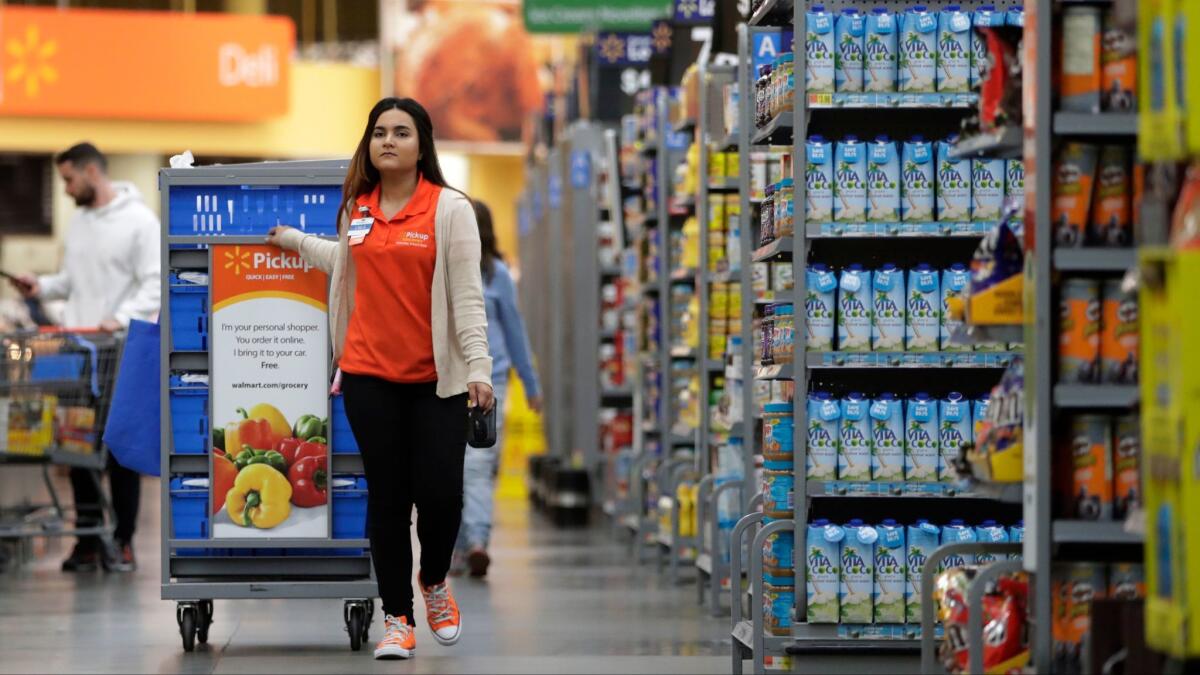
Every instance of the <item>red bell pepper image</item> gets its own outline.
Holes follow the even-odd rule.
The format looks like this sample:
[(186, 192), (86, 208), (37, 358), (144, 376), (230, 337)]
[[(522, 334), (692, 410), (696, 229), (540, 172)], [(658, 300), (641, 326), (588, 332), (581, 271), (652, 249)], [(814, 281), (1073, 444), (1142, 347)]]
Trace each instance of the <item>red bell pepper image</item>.
[(328, 460), (325, 454), (303, 457), (297, 460), (288, 471), (288, 478), (293, 488), (291, 503), (298, 507), (313, 507), (326, 504), (328, 496), (328, 473), (327, 466)]
[(317, 437), (311, 440), (307, 441), (296, 438), (283, 438), (274, 448), (283, 456), (289, 468), (303, 458), (319, 456), (323, 457), (327, 455), (327, 447), (323, 438)]

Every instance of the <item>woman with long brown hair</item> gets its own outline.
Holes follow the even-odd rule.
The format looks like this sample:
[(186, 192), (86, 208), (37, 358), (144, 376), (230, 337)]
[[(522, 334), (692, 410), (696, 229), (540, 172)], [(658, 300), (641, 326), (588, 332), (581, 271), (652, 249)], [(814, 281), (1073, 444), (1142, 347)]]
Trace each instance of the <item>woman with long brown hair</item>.
[(446, 579), (461, 519), (467, 402), (490, 409), (493, 404), (487, 325), (480, 270), (480, 240), (471, 200), (445, 183), (436, 154), (430, 117), (421, 105), (411, 99), (385, 98), (374, 106), (348, 172), (343, 191), (338, 241), (327, 241), (286, 226), (272, 229), (267, 242), (295, 252), (331, 276), (330, 310), (334, 355), (340, 370), (333, 389), (343, 391), (348, 420), (359, 444), (368, 484), (369, 536), (387, 632), (375, 651), (376, 658), (410, 658), (415, 649), (412, 579), (411, 514), (414, 505), (419, 513), (417, 531), (422, 551), (418, 582), (425, 601), (429, 625), (437, 642), (454, 645), (461, 635), (461, 616)]

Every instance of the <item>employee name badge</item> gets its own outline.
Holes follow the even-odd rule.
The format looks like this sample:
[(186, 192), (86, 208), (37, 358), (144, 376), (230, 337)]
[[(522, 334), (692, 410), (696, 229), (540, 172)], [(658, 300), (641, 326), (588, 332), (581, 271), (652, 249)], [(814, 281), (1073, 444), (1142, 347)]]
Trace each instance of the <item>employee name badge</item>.
[(348, 237), (350, 245), (360, 245), (372, 229), (374, 222), (374, 217), (369, 215), (351, 220), (349, 224)]

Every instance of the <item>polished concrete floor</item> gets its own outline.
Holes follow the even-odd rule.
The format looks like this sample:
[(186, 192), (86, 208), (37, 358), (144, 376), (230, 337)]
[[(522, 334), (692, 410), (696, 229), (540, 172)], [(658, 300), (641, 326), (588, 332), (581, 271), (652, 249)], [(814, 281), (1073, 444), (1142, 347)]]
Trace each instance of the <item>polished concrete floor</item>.
[[(424, 625), (419, 627), (417, 658), (406, 662), (374, 662), (369, 650), (350, 652), (339, 600), (217, 601), (209, 645), (187, 655), (182, 650), (172, 604), (160, 599), (158, 544), (157, 482), (148, 482), (138, 538), (139, 572), (131, 575), (66, 575), (57, 570), (66, 549), (65, 542), (41, 549), (33, 562), (12, 573), (0, 574), (0, 672), (338, 673), (343, 672), (430, 673), (729, 673), (728, 619), (713, 619), (697, 604), (693, 583), (671, 586), (653, 563), (631, 566), (628, 549), (602, 521), (587, 529), (557, 530), (522, 502), (500, 504), (493, 546), (494, 566), (486, 581), (458, 580), (453, 586), (464, 615), (464, 638), (454, 648), (437, 645)], [(380, 635), (375, 623), (371, 638)]]

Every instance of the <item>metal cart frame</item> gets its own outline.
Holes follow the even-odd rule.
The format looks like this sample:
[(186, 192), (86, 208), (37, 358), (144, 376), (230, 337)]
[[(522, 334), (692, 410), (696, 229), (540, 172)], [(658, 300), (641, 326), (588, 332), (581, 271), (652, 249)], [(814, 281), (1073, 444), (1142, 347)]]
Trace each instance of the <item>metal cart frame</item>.
[[(367, 539), (173, 539), (169, 477), (174, 474), (209, 473), (209, 454), (174, 454), (168, 382), (172, 371), (211, 372), (211, 352), (174, 351), (170, 327), (170, 269), (208, 269), (210, 251), (194, 248), (171, 248), (179, 245), (262, 244), (264, 235), (234, 236), (215, 234), (182, 236), (170, 234), (170, 191), (181, 186), (342, 186), (348, 164), (346, 160), (275, 162), (160, 170), (159, 182), (163, 219), (161, 256), (163, 309), (161, 323), (165, 328), (161, 346), (161, 468), (165, 479), (162, 484), (161, 581), (162, 599), (176, 601), (176, 615), (185, 652), (193, 650), (196, 642), (206, 643), (214, 612), (214, 599), (344, 599), (343, 615), (352, 650), (358, 650), (368, 636), (378, 592)], [(289, 549), (361, 548), (367, 551), (363, 556), (286, 556), (208, 557), (172, 555), (176, 548), (200, 549), (277, 548), (280, 554)], [(331, 454), (330, 474), (363, 473), (362, 461), (359, 455)]]

